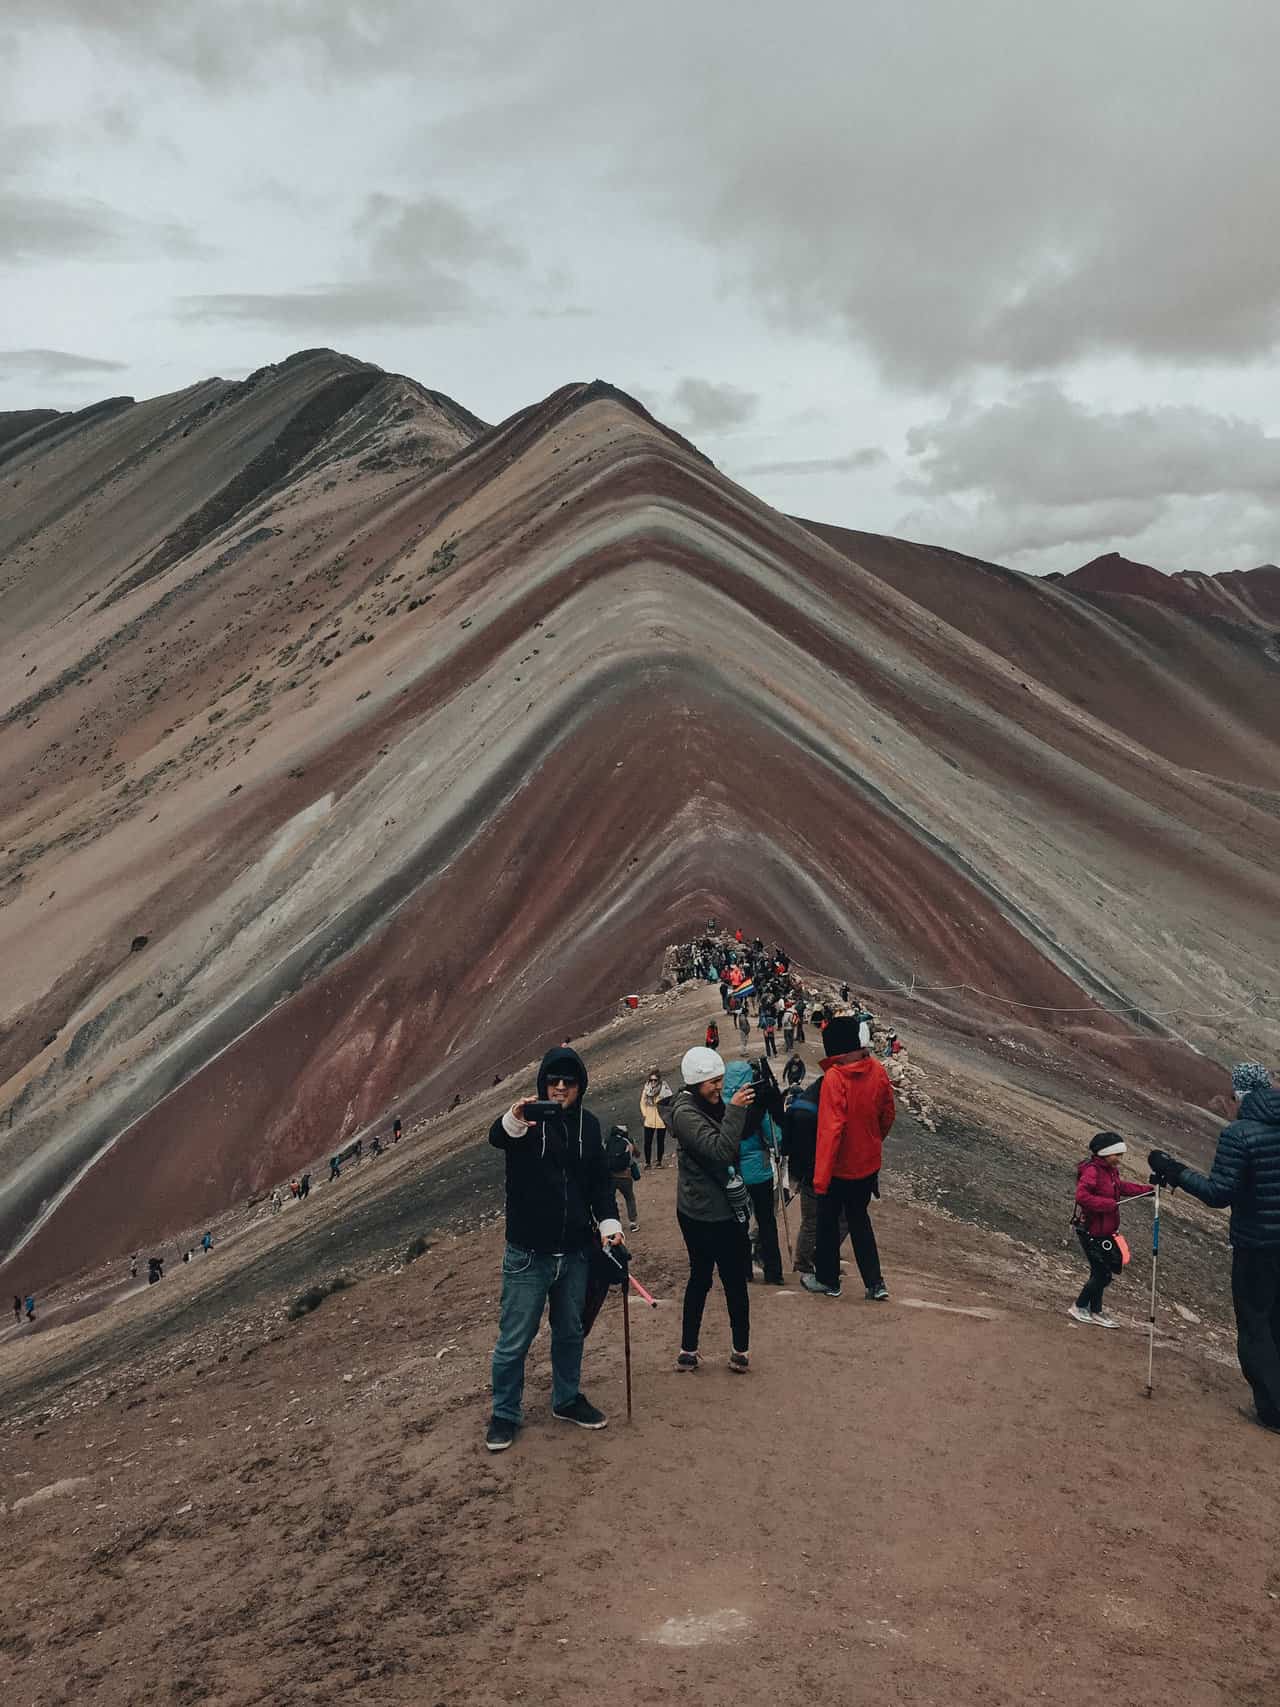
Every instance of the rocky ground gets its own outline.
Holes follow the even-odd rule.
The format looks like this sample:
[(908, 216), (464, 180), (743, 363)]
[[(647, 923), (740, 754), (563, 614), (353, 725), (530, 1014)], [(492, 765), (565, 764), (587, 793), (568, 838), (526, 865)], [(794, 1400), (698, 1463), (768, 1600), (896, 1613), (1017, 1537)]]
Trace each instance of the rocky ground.
[[(85, 1315), (56, 1299), (48, 1325), (0, 1344), (0, 1502), (0, 1697), (7, 1703), (331, 1703), (686, 1702), (1105, 1703), (1158, 1700), (1179, 1707), (1270, 1707), (1280, 1674), (1275, 1442), (1236, 1415), (1245, 1392), (1230, 1358), (1222, 1223), (1175, 1200), (1167, 1217), (1155, 1397), (1146, 1399), (1144, 1219), (1112, 1333), (1074, 1326), (1063, 1314), (1081, 1266), (1067, 1239), (1072, 1158), (1103, 1118), (1136, 1136), (1152, 1111), (1079, 1109), (1069, 1087), (1027, 1072), (1003, 1081), (949, 1040), (910, 1039), (939, 1114), (936, 1134), (905, 1114), (895, 1131), (877, 1215), (891, 1304), (755, 1289), (752, 1374), (732, 1377), (720, 1294), (709, 1302), (701, 1372), (673, 1372), (684, 1261), (674, 1221), (674, 1169), (644, 1175), (634, 1267), (660, 1305), (633, 1308), (635, 1418), (625, 1420), (620, 1307), (614, 1300), (589, 1339), (584, 1387), (611, 1415), (607, 1431), (587, 1435), (549, 1418), (545, 1336), (532, 1354), (527, 1427), (513, 1452), (494, 1460), (481, 1449), (501, 1247), (497, 1156), (473, 1140), (512, 1088), (504, 1085), (277, 1217), (259, 1205), (224, 1221), (212, 1256)], [(648, 1004), (634, 1020), (585, 1041), (600, 1115), (629, 1117), (650, 1054), (669, 1067), (717, 1003), (702, 990)], [(353, 1283), (294, 1321), (287, 1307), (307, 1285), (341, 1272)], [(80, 1283), (80, 1310), (104, 1303), (94, 1288), (109, 1278)]]

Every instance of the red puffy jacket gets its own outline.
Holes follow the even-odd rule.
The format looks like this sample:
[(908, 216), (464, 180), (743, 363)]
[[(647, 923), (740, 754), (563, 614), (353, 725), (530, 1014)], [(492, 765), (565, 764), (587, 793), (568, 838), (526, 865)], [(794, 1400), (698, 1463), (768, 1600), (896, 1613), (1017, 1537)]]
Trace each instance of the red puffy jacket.
[(1118, 1168), (1103, 1158), (1091, 1156), (1078, 1164), (1075, 1199), (1084, 1231), (1095, 1237), (1107, 1237), (1116, 1234), (1120, 1225), (1119, 1201), (1128, 1197), (1150, 1195), (1151, 1187), (1142, 1184), (1121, 1179)]
[(814, 1186), (815, 1193), (824, 1195), (833, 1177), (852, 1180), (863, 1179), (880, 1171), (884, 1141), (897, 1114), (892, 1085), (882, 1065), (872, 1058), (854, 1059), (835, 1057), (823, 1061), (824, 1074), (819, 1105)]

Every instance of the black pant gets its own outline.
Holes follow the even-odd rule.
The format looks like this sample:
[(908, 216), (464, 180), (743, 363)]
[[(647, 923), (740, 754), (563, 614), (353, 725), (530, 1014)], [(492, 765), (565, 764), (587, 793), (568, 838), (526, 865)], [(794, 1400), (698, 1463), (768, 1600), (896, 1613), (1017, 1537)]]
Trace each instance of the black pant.
[(681, 1213), (678, 1220), (689, 1253), (690, 1271), (683, 1302), (682, 1351), (697, 1351), (704, 1306), (712, 1284), (714, 1271), (718, 1270), (726, 1298), (734, 1351), (749, 1351), (749, 1296), (750, 1248), (746, 1230), (736, 1219), (716, 1222), (697, 1221)]
[(758, 1251), (766, 1281), (778, 1284), (782, 1283), (782, 1261), (778, 1237), (774, 1188), (772, 1180), (748, 1186), (756, 1222)]
[(654, 1144), (656, 1138), (657, 1161), (660, 1165), (664, 1159), (665, 1140), (666, 1132), (664, 1127), (653, 1128), (645, 1126), (644, 1133), (644, 1159), (647, 1167), (652, 1163)]
[(1077, 1300), (1077, 1307), (1096, 1314), (1101, 1312), (1103, 1307), (1103, 1293), (1114, 1277), (1112, 1270), (1093, 1253), (1083, 1234), (1078, 1232), (1079, 1241), (1090, 1266), (1090, 1275)]
[(766, 1052), (767, 1056), (776, 1056), (778, 1052), (774, 1032), (767, 1030), (764, 1033)]
[(1252, 1388), (1258, 1417), (1271, 1426), (1280, 1427), (1280, 1246), (1257, 1249), (1236, 1248), (1233, 1252), (1232, 1291), (1238, 1331), (1238, 1356), (1242, 1372)]
[(838, 1287), (840, 1283), (839, 1250), (842, 1235), (841, 1209), (845, 1214), (856, 1263), (865, 1288), (883, 1284), (877, 1244), (867, 1208), (878, 1181), (878, 1174), (858, 1180), (851, 1180), (833, 1177), (825, 1194), (819, 1196), (815, 1275), (825, 1286)]

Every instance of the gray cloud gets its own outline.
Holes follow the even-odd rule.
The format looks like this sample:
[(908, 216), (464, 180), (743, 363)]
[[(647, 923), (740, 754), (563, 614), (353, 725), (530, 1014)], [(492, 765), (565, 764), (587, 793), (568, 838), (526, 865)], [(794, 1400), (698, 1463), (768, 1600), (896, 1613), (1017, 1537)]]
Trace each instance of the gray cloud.
[(756, 476), (801, 476), (861, 472), (887, 463), (888, 457), (884, 451), (876, 447), (865, 447), (845, 455), (827, 458), (798, 459), (761, 462), (746, 466), (739, 471), (743, 477)]
[(182, 222), (137, 218), (99, 201), (14, 190), (0, 186), (0, 263), (25, 264), (67, 259), (129, 260), (149, 255), (196, 259), (211, 251)]
[(373, 270), (408, 275), (443, 262), (456, 266), (488, 265), (515, 270), (525, 264), (524, 250), (491, 225), (476, 219), (463, 205), (434, 193), (410, 199), (377, 192), (369, 195), (354, 224), (354, 233), (369, 243), (369, 264)]
[(1280, 437), (1268, 435), (1259, 424), (1188, 405), (1122, 410), (1091, 409), (1048, 381), (1021, 387), (999, 404), (954, 406), (942, 419), (911, 429), (906, 441), (915, 469), (900, 488), (932, 500), (902, 515), (897, 526), (909, 535), (947, 542), (985, 557), (1023, 559), (1050, 552), (1048, 567), (1072, 567), (1066, 548), (1081, 546), (1087, 555), (1122, 544), (1134, 555), (1167, 567), (1203, 566), (1207, 555), (1231, 551), (1237, 567), (1240, 554), (1273, 551), (1280, 534)]
[[(842, 334), (867, 350), (892, 381), (930, 388), (985, 365), (1034, 372), (1097, 354), (1238, 362), (1271, 350), (1280, 336), (1280, 223), (1264, 216), (1280, 190), (1280, 156), (1274, 146), (1273, 68), (1280, 54), (1280, 10), (1247, 0), (1084, 1), (1059, 9), (1001, 0), (961, 8), (951, 0), (918, 0), (910, 7), (860, 7), (796, 0), (776, 27), (744, 23), (738, 0), (651, 0), (645, 31), (583, 0), (525, 0), (511, 26), (528, 59), (524, 88), (503, 91), (439, 133), (458, 158), (477, 149), (494, 162), (517, 134), (576, 159), (587, 142), (622, 202), (656, 209), (718, 256), (726, 285), (755, 299), (785, 328)], [(547, 45), (572, 29), (575, 53), (551, 64)]]
[(376, 191), (368, 195), (350, 225), (351, 237), (361, 255), (352, 277), (292, 290), (207, 293), (185, 297), (178, 306), (180, 319), (237, 322), (303, 335), (343, 334), (390, 327), (409, 328), (454, 321), (480, 313), (484, 303), (472, 279), (484, 270), (519, 271), (525, 264), (524, 251), (493, 226), (475, 217), (465, 206), (436, 194), (407, 198)]
[(907, 487), (918, 492), (952, 494), (979, 490), (997, 502), (1063, 505), (1159, 496), (1240, 492), (1280, 500), (1280, 437), (1269, 436), (1259, 424), (1188, 406), (1165, 406), (1117, 411), (1091, 409), (1048, 381), (1019, 388), (1007, 400), (985, 407), (956, 406), (942, 419), (910, 430), (906, 445), (919, 470)]
[(719, 383), (688, 375), (677, 384), (671, 396), (671, 403), (678, 416), (681, 427), (691, 434), (720, 432), (743, 425), (754, 417), (758, 410), (760, 399), (757, 393), (726, 383)]
[(29, 348), (10, 350), (0, 350), (0, 378), (32, 376), (52, 380), (65, 379), (100, 373), (123, 371), (128, 364), (112, 360), (50, 349)]
[(465, 282), (446, 273), (424, 270), (413, 281), (360, 280), (282, 292), (226, 292), (184, 297), (178, 305), (179, 318), (190, 322), (223, 321), (264, 327), (293, 335), (342, 334), (386, 327), (410, 328), (446, 322), (474, 314), (479, 300)]
[(433, 49), (447, 55), (450, 39), (468, 33), (464, 16), (450, 0), (434, 0), (429, 15), (411, 0), (275, 0), (226, 0), (216, 8), (197, 0), (7, 0), (7, 13), (12, 24), (68, 25), (78, 34), (105, 40), (140, 58), (167, 65), (212, 87), (273, 75), (272, 52), (289, 47), (305, 54), (318, 70), (346, 78), (385, 70), (407, 56), (415, 59)]
[[(1270, 350), (1280, 337), (1280, 222), (1264, 217), (1280, 189), (1273, 125), (1273, 68), (1280, 54), (1280, 10), (1252, 0), (1081, 1), (1057, 10), (1006, 0), (959, 8), (952, 0), (917, 0), (911, 8), (851, 7), (832, 0), (794, 0), (784, 22), (744, 24), (740, 0), (651, 0), (642, 32), (622, 13), (589, 0), (440, 0), (426, 11), (409, 0), (262, 0), (211, 7), (188, 0), (10, 0), (9, 17), (34, 30), (65, 22), (134, 58), (162, 62), (217, 85), (275, 78), (280, 50), (295, 52), (331, 87), (413, 76), (435, 128), (412, 158), (507, 170), (535, 157), (548, 187), (570, 172), (612, 187), (620, 213), (656, 217), (692, 235), (717, 257), (727, 286), (750, 296), (788, 327), (843, 334), (866, 349), (894, 381), (933, 387), (978, 366), (1043, 372), (1097, 352), (1236, 363)], [(409, 214), (386, 242), (415, 242)]]

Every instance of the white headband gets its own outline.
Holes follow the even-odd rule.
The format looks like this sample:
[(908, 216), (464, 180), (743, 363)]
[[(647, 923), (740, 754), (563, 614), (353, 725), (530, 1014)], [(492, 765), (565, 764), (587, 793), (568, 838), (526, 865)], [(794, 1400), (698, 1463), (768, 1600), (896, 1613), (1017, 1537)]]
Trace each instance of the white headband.
[(1095, 1152), (1098, 1156), (1109, 1156), (1122, 1154), (1126, 1153), (1126, 1144), (1122, 1141), (1118, 1140), (1112, 1144), (1102, 1148)]

